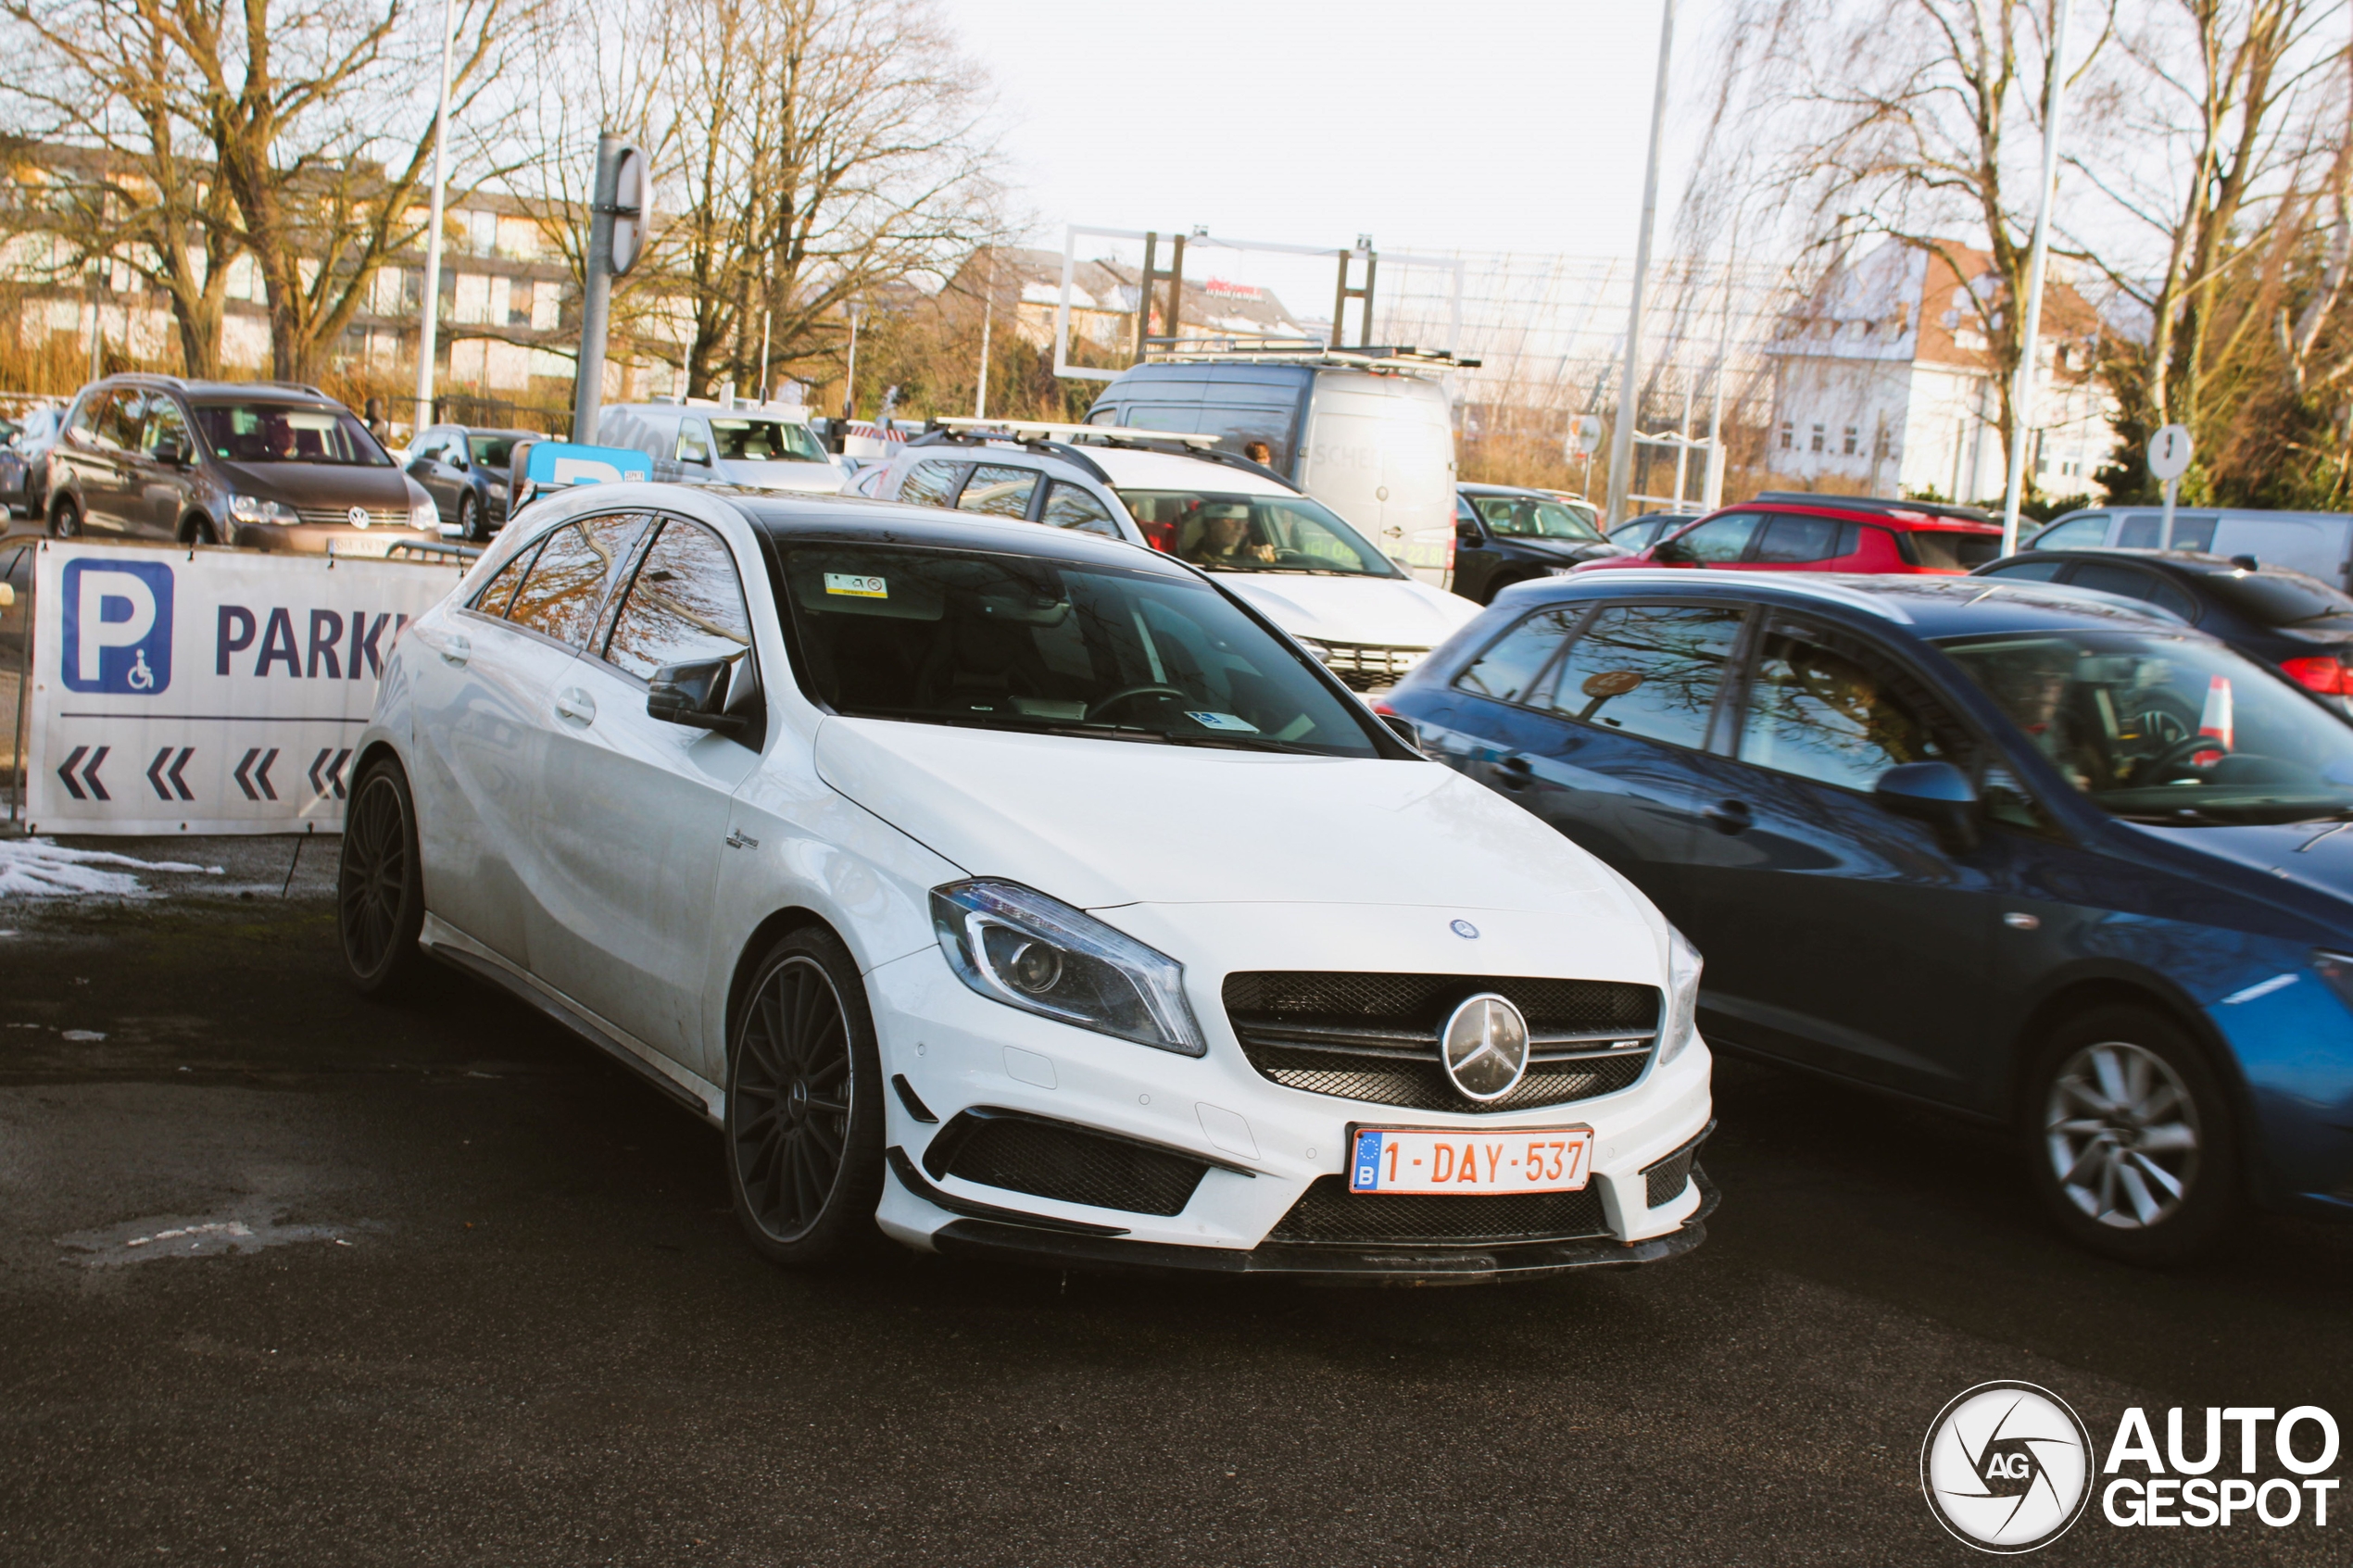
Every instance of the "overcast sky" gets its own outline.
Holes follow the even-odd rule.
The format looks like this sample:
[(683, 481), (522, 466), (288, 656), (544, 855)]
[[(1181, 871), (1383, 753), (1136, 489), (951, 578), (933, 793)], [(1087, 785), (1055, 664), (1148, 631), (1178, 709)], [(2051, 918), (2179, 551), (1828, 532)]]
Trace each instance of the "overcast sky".
[[(1198, 224), (1223, 237), (1340, 246), (1369, 232), (1380, 248), (1631, 255), (1637, 227), (1660, 21), (1659, 0), (940, 0), (944, 13), (994, 79), (1005, 117), (1015, 207), (1036, 215), (1036, 240), (1059, 249), (1064, 222), (1188, 232)], [(1673, 75), (1697, 102), (1712, 60), (1715, 0), (1680, 0)], [(1657, 233), (1665, 244), (1689, 148), (1670, 137)]]

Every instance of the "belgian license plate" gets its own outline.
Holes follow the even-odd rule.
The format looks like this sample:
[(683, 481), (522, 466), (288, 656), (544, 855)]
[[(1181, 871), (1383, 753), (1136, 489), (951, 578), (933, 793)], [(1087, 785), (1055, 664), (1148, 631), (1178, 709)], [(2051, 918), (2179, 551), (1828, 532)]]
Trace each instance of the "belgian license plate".
[(1467, 1194), (1509, 1194), (1580, 1190), (1589, 1182), (1592, 1130), (1587, 1126), (1516, 1130), (1506, 1134), (1424, 1129), (1354, 1128), (1349, 1187), (1358, 1193)]

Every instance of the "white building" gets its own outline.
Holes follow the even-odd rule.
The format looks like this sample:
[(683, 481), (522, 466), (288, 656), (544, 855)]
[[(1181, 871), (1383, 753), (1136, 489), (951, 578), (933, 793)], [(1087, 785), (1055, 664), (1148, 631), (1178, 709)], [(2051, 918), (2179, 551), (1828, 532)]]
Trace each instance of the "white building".
[[(1984, 252), (1948, 242), (1941, 255), (1892, 241), (1831, 276), (1765, 348), (1773, 371), (1773, 411), (1767, 459), (1772, 470), (1807, 487), (1883, 495), (1928, 495), (1966, 502), (2001, 496), (2007, 483), (1996, 383), (1984, 328), (2007, 304)], [(2041, 395), (2029, 434), (2029, 466), (2035, 488), (2050, 497), (2086, 494), (2113, 446), (2113, 399), (2093, 371), (2098, 316), (2075, 289), (2053, 277), (2045, 286), (2041, 332)]]

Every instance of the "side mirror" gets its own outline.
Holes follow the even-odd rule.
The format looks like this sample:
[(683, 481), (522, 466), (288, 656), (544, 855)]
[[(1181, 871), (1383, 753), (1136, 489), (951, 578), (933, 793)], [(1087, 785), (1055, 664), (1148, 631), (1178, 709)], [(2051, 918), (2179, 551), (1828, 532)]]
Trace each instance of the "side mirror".
[(1978, 797), (1967, 775), (1949, 762), (1931, 761), (1899, 765), (1882, 773), (1875, 784), (1874, 797), (1884, 809), (1931, 824), (1947, 852), (1963, 855), (1975, 849), (1980, 842)]
[(1409, 746), (1418, 751), (1422, 748), (1417, 728), (1412, 721), (1401, 715), (1381, 712), (1378, 717), (1395, 734)]
[(726, 710), (735, 660), (719, 659), (659, 667), (649, 682), (647, 702), (648, 715), (665, 721), (731, 734), (747, 728), (746, 717)]
[(167, 437), (157, 442), (152, 452), (153, 459), (163, 466), (181, 469), (188, 464), (191, 456), (187, 444), (176, 437)]
[(1678, 538), (1659, 542), (1651, 551), (1653, 560), (1665, 564), (1684, 565), (1696, 564), (1697, 558), (1689, 546)]
[(1458, 544), (1476, 547), (1483, 542), (1479, 530), (1476, 524), (1466, 521), (1458, 521), (1456, 535)]

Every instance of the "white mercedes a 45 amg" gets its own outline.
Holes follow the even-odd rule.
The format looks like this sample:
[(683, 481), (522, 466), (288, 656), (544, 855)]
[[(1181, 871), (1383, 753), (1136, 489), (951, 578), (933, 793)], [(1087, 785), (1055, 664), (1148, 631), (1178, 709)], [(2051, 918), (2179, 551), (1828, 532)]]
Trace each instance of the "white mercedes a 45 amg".
[(1534, 818), (1419, 753), (1257, 612), (1184, 563), (1115, 540), (841, 498), (793, 499), (665, 485), (594, 485), (522, 510), (452, 595), (399, 635), (359, 755), (341, 863), (339, 931), (353, 979), (370, 992), (410, 983), (425, 953), (512, 990), (718, 1123), (734, 1203), (752, 1244), (780, 1263), (819, 1264), (880, 1231), (916, 1248), (1086, 1267), (1151, 1267), (1383, 1281), (1502, 1278), (1662, 1259), (1696, 1246), (1713, 1194), (1693, 1159), (1710, 1126), (1710, 1055), (1693, 1030), (1699, 958), (1629, 884)]

